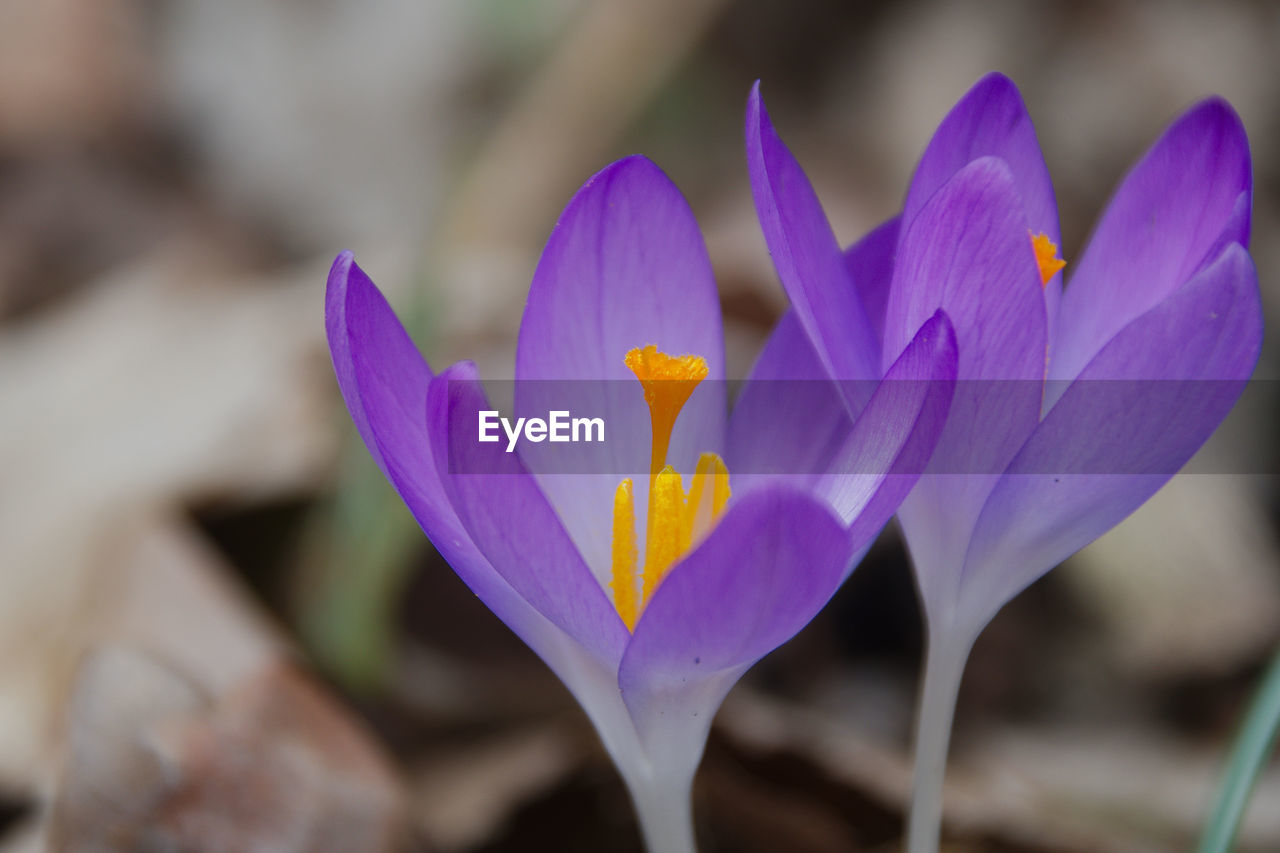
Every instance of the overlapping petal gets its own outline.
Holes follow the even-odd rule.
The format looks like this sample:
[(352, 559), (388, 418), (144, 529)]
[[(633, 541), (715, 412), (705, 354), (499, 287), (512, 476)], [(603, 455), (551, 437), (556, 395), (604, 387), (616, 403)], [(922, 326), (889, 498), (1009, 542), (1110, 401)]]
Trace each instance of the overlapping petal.
[(964, 612), (981, 623), (1023, 587), (1129, 515), (1190, 459), (1230, 410), (1257, 362), (1262, 337), (1261, 308), (1255, 270), (1247, 252), (1236, 243), (1180, 290), (1124, 328), (1092, 360), (1054, 406), (1018, 454), (982, 509), (966, 559)]
[(476, 428), (480, 411), (490, 409), (474, 365), (464, 362), (445, 370), (432, 383), (427, 394), (426, 413), (435, 464), (448, 497), (458, 519), (490, 564), (525, 601), (608, 666), (617, 666), (629, 635), (615, 608), (565, 530), (556, 513), (516, 453), (507, 453), (500, 443), (478, 443)]
[(835, 384), (829, 379), (795, 313), (788, 311), (778, 322), (742, 388), (730, 417), (726, 442), (726, 461), (733, 476), (734, 492), (740, 494), (781, 474), (801, 484), (828, 469), (852, 423)]
[(795, 634), (811, 620), (840, 584), (849, 555), (848, 534), (827, 506), (800, 492), (779, 485), (755, 491), (735, 503), (706, 540), (673, 568), (659, 586), (637, 624), (619, 671), (619, 685), (643, 743), (657, 764), (667, 761), (680, 765), (700, 755), (710, 720), (727, 691), (750, 665)]
[[(904, 203), (902, 218), (904, 228), (909, 228), (937, 191), (958, 172), (973, 161), (985, 157), (997, 157), (1007, 164), (1015, 187), (1023, 203), (1027, 226), (1036, 233), (1045, 233), (1055, 243), (1060, 243), (1059, 223), (1053, 186), (1034, 128), (1022, 98), (1013, 82), (1000, 73), (990, 73), (977, 82), (957, 103), (940, 124), (918, 165)], [(1062, 277), (1060, 273), (1046, 285), (1044, 292), (1049, 329), (1053, 330), (1062, 288)]]
[[(752, 192), (765, 239), (782, 283), (795, 312), (829, 374), (837, 379), (872, 380), (879, 378), (879, 360), (875, 345), (876, 335), (852, 283), (842, 253), (810, 182), (774, 129), (756, 84), (749, 98), (746, 121), (747, 152)], [(866, 400), (851, 400), (851, 411), (855, 413)]]
[(878, 226), (845, 251), (845, 265), (853, 285), (863, 306), (873, 338), (875, 353), (883, 351), (885, 318), (892, 281), (894, 261), (899, 241), (901, 217), (897, 215)]
[(1220, 253), (1230, 242), (1248, 246), (1252, 181), (1247, 137), (1239, 119), (1227, 103), (1214, 98), (1192, 109), (1171, 126), (1126, 177), (1100, 221), (1087, 248), (1077, 264), (1063, 298), (1059, 332), (1052, 356), (1049, 374), (1052, 379), (1071, 380), (1120, 329), (1164, 299)]
[(426, 395), (433, 375), (381, 294), (348, 253), (341, 254), (331, 268), (326, 295), (326, 327), (336, 375), (350, 413), (372, 455), (436, 547), (470, 589), (573, 688), (573, 673), (581, 664), (562, 631), (529, 603), (488, 562), (459, 520), (446, 495), (432, 453), (426, 418)]
[(1044, 303), (1021, 200), (1006, 164), (995, 158), (980, 158), (959, 171), (930, 199), (901, 240), (886, 319), (886, 359), (898, 353), (921, 323), (941, 308), (952, 319), (958, 343), (958, 382), (947, 423), (927, 472), (899, 510), (927, 606), (951, 596), (962, 556), (979, 509), (996, 477), (1038, 422), (1046, 340)]
[(925, 469), (943, 431), (954, 393), (957, 368), (957, 344), (955, 334), (947, 315), (940, 310), (923, 325), (917, 335), (880, 382), (814, 491), (827, 500), (848, 527), (853, 552), (861, 554), (892, 516)]

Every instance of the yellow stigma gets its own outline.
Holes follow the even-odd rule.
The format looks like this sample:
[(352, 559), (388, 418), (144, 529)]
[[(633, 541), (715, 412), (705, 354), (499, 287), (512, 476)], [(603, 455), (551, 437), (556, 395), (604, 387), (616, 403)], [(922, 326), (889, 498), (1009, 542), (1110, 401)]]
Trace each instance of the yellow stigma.
[(652, 435), (649, 499), (646, 526), (644, 570), (637, 585), (637, 558), (633, 485), (631, 479), (622, 480), (615, 493), (613, 512), (612, 565), (612, 587), (616, 609), (629, 630), (633, 630), (642, 610), (670, 567), (707, 534), (724, 511), (730, 495), (728, 469), (715, 453), (704, 453), (699, 459), (687, 496), (681, 475), (665, 461), (676, 418), (697, 385), (709, 372), (706, 360), (698, 355), (669, 356), (652, 345), (627, 352), (625, 362), (640, 380), (650, 412)]
[(650, 411), (652, 431), (652, 441), (650, 475), (655, 478), (664, 465), (672, 431), (678, 415), (695, 388), (709, 373), (708, 365), (704, 357), (692, 355), (671, 356), (658, 350), (653, 344), (640, 348), (633, 348), (625, 354), (624, 362), (641, 383), (645, 399)]
[(1066, 266), (1066, 262), (1058, 256), (1058, 246), (1052, 242), (1044, 232), (1031, 236), (1033, 249), (1040, 274), (1043, 288), (1062, 269)]

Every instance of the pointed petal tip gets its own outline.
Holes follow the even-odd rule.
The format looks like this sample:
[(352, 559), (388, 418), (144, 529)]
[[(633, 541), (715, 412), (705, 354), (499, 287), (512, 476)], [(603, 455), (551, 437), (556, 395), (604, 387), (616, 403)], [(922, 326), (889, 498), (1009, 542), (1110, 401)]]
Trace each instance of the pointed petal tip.
[(349, 277), (351, 268), (355, 266), (353, 253), (349, 250), (344, 250), (337, 255), (331, 265), (327, 280), (327, 292), (331, 299), (337, 290), (344, 288)]
[(1021, 101), (1021, 95), (1016, 83), (1008, 76), (999, 70), (992, 70), (981, 76), (969, 90), (971, 94), (980, 92), (993, 94), (997, 93), (1016, 96)]
[(447, 381), (474, 381), (479, 379), (478, 367), (474, 361), (467, 359), (463, 359), (447, 367), (438, 374), (436, 378)]
[(940, 308), (922, 325), (917, 337), (933, 343), (935, 354), (950, 364), (953, 376), (958, 357), (958, 344), (955, 329), (950, 317), (944, 309)]
[(1200, 116), (1215, 122), (1239, 127), (1243, 130), (1243, 124), (1237, 112), (1229, 101), (1225, 97), (1214, 94), (1198, 102), (1188, 109), (1183, 116)]
[(642, 154), (632, 154), (614, 161), (602, 168), (589, 179), (579, 191), (579, 193), (600, 181), (609, 179), (638, 170), (651, 170), (660, 171), (656, 165), (649, 158)]
[(753, 148), (759, 145), (763, 136), (774, 134), (773, 126), (761, 92), (761, 84), (758, 79), (753, 85), (749, 94), (745, 119), (746, 131), (749, 147)]

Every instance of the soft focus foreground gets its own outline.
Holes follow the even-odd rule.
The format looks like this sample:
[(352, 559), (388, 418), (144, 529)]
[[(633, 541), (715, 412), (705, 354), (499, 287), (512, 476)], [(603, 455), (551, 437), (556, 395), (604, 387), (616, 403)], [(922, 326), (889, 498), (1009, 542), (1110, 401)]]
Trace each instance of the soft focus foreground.
[[(344, 424), (323, 341), (323, 270), (339, 248), (353, 249), (440, 364), (472, 356), (491, 377), (509, 370), (526, 284), (560, 205), (587, 176), (622, 154), (646, 152), (685, 190), (707, 238), (724, 308), (729, 376), (741, 376), (783, 303), (751, 206), (739, 127), (746, 92), (758, 76), (845, 244), (892, 213), (935, 123), (975, 78), (996, 67), (1020, 83), (1055, 178), (1069, 263), (1122, 171), (1179, 111), (1211, 92), (1230, 99), (1250, 132), (1256, 172), (1253, 249), (1272, 326), (1280, 315), (1276, 196), (1279, 16), (1257, 5), (925, 3), (656, 2), (236, 2), (52, 0), (0, 10), (0, 658), (0, 763), (6, 850), (89, 849), (506, 851), (632, 849), (638, 842), (625, 795), (583, 716), (554, 678), (477, 602), (429, 548)], [(1277, 396), (1260, 380), (1197, 461), (1137, 515), (1008, 606), (976, 645), (960, 701), (943, 846), (958, 850), (1131, 851), (1186, 849), (1207, 806), (1232, 727), (1280, 632), (1275, 479)], [(817, 623), (761, 664), (727, 700), (694, 790), (703, 851), (889, 849), (899, 844), (920, 633), (909, 570), (890, 530)], [(1239, 850), (1280, 847), (1280, 773), (1263, 778)], [(1256, 376), (1272, 380), (1279, 361), (1270, 343)]]

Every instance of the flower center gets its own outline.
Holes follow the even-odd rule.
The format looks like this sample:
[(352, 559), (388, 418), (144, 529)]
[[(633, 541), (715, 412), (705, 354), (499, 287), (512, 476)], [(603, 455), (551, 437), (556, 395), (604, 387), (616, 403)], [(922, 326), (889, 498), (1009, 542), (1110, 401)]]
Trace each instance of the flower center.
[(670, 356), (650, 345), (628, 351), (624, 360), (640, 382), (650, 413), (652, 435), (648, 509), (646, 517), (645, 562), (643, 572), (638, 572), (633, 484), (630, 478), (623, 480), (615, 490), (612, 535), (612, 583), (615, 605), (627, 628), (632, 630), (644, 606), (670, 566), (708, 533), (724, 510), (729, 497), (729, 474), (723, 461), (715, 453), (704, 453), (699, 459), (687, 494), (680, 474), (665, 461), (676, 418), (698, 384), (709, 374), (706, 359), (695, 355)]
[(1031, 237), (1032, 245), (1042, 282), (1042, 287), (1046, 286), (1053, 276), (1066, 266), (1066, 262), (1058, 256), (1058, 246), (1051, 241), (1047, 235), (1042, 232)]

